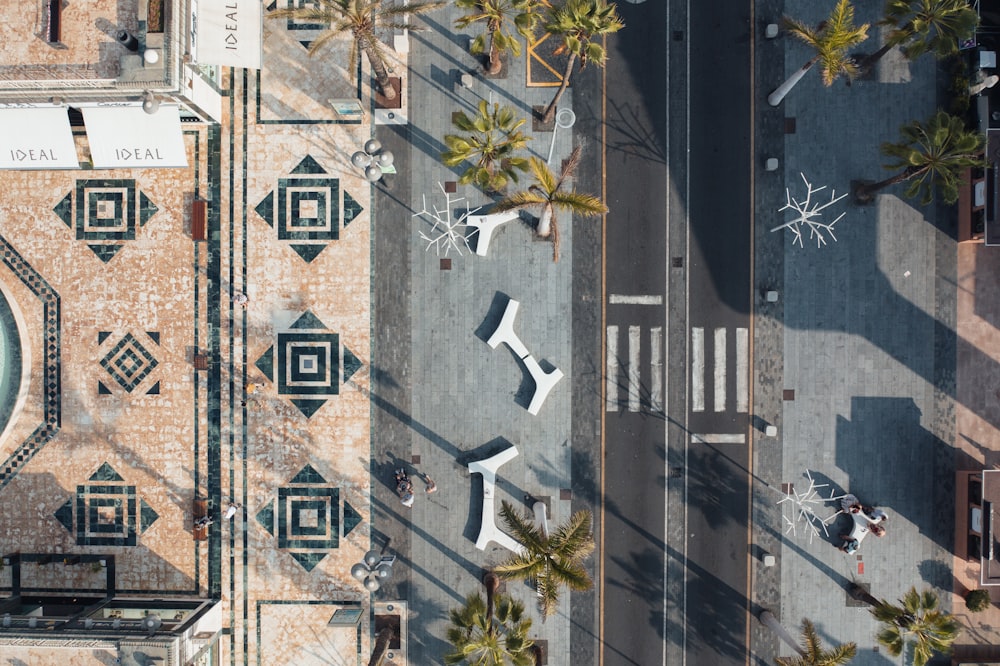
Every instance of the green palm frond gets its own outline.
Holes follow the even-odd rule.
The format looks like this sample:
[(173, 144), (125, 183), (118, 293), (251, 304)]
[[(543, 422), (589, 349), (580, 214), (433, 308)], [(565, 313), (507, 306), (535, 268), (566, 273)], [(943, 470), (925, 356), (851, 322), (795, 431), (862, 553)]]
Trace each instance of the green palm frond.
[(591, 588), (593, 583), (585, 569), (582, 565), (575, 561), (570, 561), (565, 559), (553, 558), (550, 564), (550, 568), (546, 573), (546, 578), (560, 586), (570, 587), (571, 589), (583, 591)]
[[(563, 5), (552, 7), (545, 22), (544, 31), (559, 38), (562, 45), (570, 52), (582, 58), (586, 57), (585, 50), (593, 39), (617, 32), (625, 26), (617, 13), (617, 6), (613, 3), (609, 4), (603, 0), (567, 0)], [(594, 61), (600, 64), (604, 62), (604, 57), (593, 57)]]
[(545, 194), (546, 198), (550, 198), (552, 194), (558, 190), (559, 184), (554, 173), (544, 161), (538, 158), (532, 157), (530, 160), (530, 170), (536, 181), (538, 188)]
[[(524, 191), (515, 193), (501, 200), (493, 209), (498, 212), (517, 209), (539, 208), (544, 219), (546, 211), (551, 215), (551, 223), (554, 261), (558, 261), (559, 247), (557, 212), (561, 211), (585, 217), (593, 217), (607, 212), (607, 208), (597, 196), (562, 189), (578, 166), (581, 158), (581, 150), (578, 145), (564, 163), (558, 175), (541, 159), (532, 157), (528, 166), (535, 182)], [(589, 525), (584, 529), (580, 529), (580, 534), (590, 533)]]
[(817, 53), (813, 59), (819, 63), (824, 84), (829, 87), (840, 75), (852, 78), (858, 74), (857, 66), (848, 51), (868, 38), (869, 25), (854, 26), (854, 8), (849, 0), (839, 0), (821, 27), (812, 27), (802, 22), (787, 17), (783, 20), (786, 30)]
[[(329, 28), (310, 44), (309, 55), (314, 56), (328, 43), (341, 34), (350, 33), (353, 39), (347, 68), (353, 81), (357, 68), (358, 51), (364, 48), (378, 77), (387, 77), (383, 72), (387, 58), (386, 48), (376, 36), (376, 30), (421, 29), (407, 21), (397, 21), (422, 14), (447, 5), (441, 0), (413, 2), (406, 4), (387, 4), (380, 0), (314, 0), (315, 4), (299, 7), (290, 7), (271, 10), (267, 14), (268, 18), (278, 19), (282, 18), (317, 24), (329, 24)], [(384, 87), (387, 82), (380, 79), (380, 84)]]
[(453, 118), (453, 125), (465, 135), (448, 134), (443, 139), (447, 150), (441, 154), (442, 163), (452, 168), (468, 161), (472, 164), (461, 176), (459, 181), (463, 184), (473, 183), (482, 189), (489, 191), (501, 191), (510, 181), (517, 182), (519, 173), (528, 170), (527, 158), (520, 157), (517, 153), (525, 148), (530, 138), (520, 131), (526, 120), (516, 116), (511, 108), (494, 103), (492, 107), (485, 101), (481, 101), (477, 107), (477, 113), (471, 116), (463, 112), (457, 112)]
[(592, 517), (588, 512), (579, 512), (548, 536), (526, 516), (504, 500), (501, 509), (501, 517), (514, 536), (524, 547), (524, 552), (495, 567), (493, 571), (502, 577), (527, 580), (535, 586), (543, 615), (554, 613), (561, 587), (579, 590), (589, 589), (593, 583), (580, 561), (594, 549), (593, 536), (591, 531)]
[[(881, 152), (891, 159), (883, 165), (887, 169), (905, 169), (906, 179), (911, 181), (904, 194), (908, 197), (921, 195), (921, 203), (927, 205), (933, 200), (935, 187), (939, 188), (945, 201), (950, 204), (956, 202), (965, 169), (982, 165), (983, 138), (980, 133), (966, 129), (964, 119), (940, 111), (925, 123), (915, 121), (900, 128), (901, 142), (881, 144)], [(927, 600), (907, 596), (907, 603), (919, 605)]]
[(872, 609), (872, 613), (883, 625), (877, 635), (878, 640), (892, 656), (899, 656), (908, 644), (912, 649), (912, 659), (914, 666), (924, 666), (938, 652), (947, 653), (960, 634), (961, 626), (951, 614), (938, 610), (939, 600), (937, 594), (930, 590), (919, 593), (912, 587), (903, 597), (897, 606), (884, 601)]
[(937, 58), (943, 58), (958, 52), (960, 43), (974, 35), (979, 22), (979, 16), (966, 0), (889, 0), (884, 16), (880, 23), (891, 28), (886, 42), (900, 46), (904, 55), (911, 60), (932, 51)]
[(823, 648), (814, 625), (809, 619), (803, 619), (802, 624), (800, 654), (792, 657), (776, 657), (776, 665), (781, 666), (840, 666), (848, 663), (856, 656), (857, 648), (855, 643), (848, 643), (837, 645), (828, 650)]
[(468, 596), (463, 607), (449, 611), (451, 625), (445, 634), (453, 650), (442, 657), (445, 664), (472, 664), (486, 666), (531, 666), (533, 662), (532, 648), (534, 644), (528, 637), (532, 622), (525, 616), (523, 604), (502, 593), (494, 596), (494, 611), (491, 617), (481, 595), (477, 592)]
[(598, 197), (584, 193), (572, 192), (557, 192), (552, 198), (552, 203), (556, 206), (580, 216), (585, 217), (593, 217), (601, 215), (608, 212), (608, 208)]
[(541, 19), (542, 0), (456, 0), (455, 6), (469, 11), (453, 21), (457, 27), (466, 28), (476, 24), (483, 24), (484, 32), (473, 41), (473, 53), (485, 53), (491, 44), (499, 54), (510, 53), (519, 58), (522, 51), (518, 35), (530, 44), (534, 42), (536, 29)]
[(551, 547), (555, 552), (564, 553), (567, 558), (572, 555), (573, 559), (581, 559), (592, 552), (595, 546), (592, 536), (592, 515), (587, 511), (578, 511), (572, 515), (569, 521), (559, 527), (551, 536), (549, 540)]
[(520, 191), (507, 196), (493, 207), (493, 212), (502, 212), (512, 210), (544, 205), (547, 199), (530, 191)]
[(504, 500), (501, 503), (500, 517), (512, 534), (512, 536), (529, 550), (539, 550), (544, 547), (545, 539), (541, 531), (530, 518), (526, 517), (517, 510), (508, 501)]

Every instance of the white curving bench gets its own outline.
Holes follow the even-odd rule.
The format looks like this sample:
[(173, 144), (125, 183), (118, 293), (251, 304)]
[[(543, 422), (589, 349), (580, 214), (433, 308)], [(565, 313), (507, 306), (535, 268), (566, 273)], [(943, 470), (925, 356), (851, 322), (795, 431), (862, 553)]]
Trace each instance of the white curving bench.
[(513, 327), (520, 303), (513, 299), (509, 299), (507, 305), (500, 321), (496, 329), (486, 343), (495, 350), (499, 344), (506, 343), (517, 356), (522, 359), (529, 355), (528, 350), (514, 331)]
[(469, 215), (466, 219), (465, 224), (478, 230), (478, 234), (475, 253), (480, 256), (486, 256), (490, 240), (494, 231), (500, 225), (518, 218), (519, 215), (517, 211), (512, 210), (499, 213), (484, 215)]
[(537, 500), (532, 506), (536, 524), (544, 535), (548, 536), (550, 534), (548, 525), (547, 508), (546, 503)]
[(535, 383), (536, 387), (528, 408), (529, 413), (533, 415), (537, 415), (549, 393), (564, 375), (558, 368), (554, 368), (551, 372), (547, 373), (543, 370), (533, 356), (529, 355), (522, 359)]
[(494, 542), (519, 555), (525, 551), (523, 546), (496, 526), (495, 516), (496, 510), (495, 505), (496, 473), (503, 464), (510, 461), (518, 455), (517, 446), (512, 446), (487, 459), (467, 464), (470, 473), (480, 473), (483, 478), (483, 502), (480, 531), (476, 543), (477, 549), (484, 550), (490, 542)]

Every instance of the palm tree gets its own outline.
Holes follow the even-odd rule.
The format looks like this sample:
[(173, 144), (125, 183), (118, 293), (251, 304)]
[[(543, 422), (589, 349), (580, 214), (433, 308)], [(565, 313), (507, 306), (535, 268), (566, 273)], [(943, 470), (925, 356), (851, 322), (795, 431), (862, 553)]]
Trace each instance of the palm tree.
[(980, 155), (984, 146), (984, 139), (978, 132), (967, 130), (963, 119), (938, 111), (928, 122), (922, 123), (915, 121), (903, 126), (900, 130), (902, 140), (898, 143), (882, 143), (881, 152), (893, 160), (885, 168), (903, 170), (895, 175), (875, 183), (860, 182), (855, 189), (855, 197), (860, 202), (870, 201), (876, 192), (886, 187), (905, 181), (911, 181), (903, 195), (911, 199), (922, 192), (921, 205), (927, 205), (934, 199), (934, 185), (940, 187), (944, 200), (950, 204), (957, 201), (963, 173), (967, 168), (985, 165)]
[(449, 149), (440, 155), (445, 166), (454, 167), (468, 161), (473, 163), (459, 179), (462, 184), (472, 183), (488, 191), (497, 191), (506, 186), (509, 180), (518, 181), (517, 171), (527, 171), (528, 159), (516, 156), (516, 152), (524, 148), (530, 138), (521, 132), (520, 127), (527, 121), (516, 117), (512, 108), (494, 103), (491, 110), (487, 102), (483, 99), (478, 106), (476, 115), (471, 117), (460, 111), (453, 117), (453, 125), (466, 135), (445, 135), (444, 142)]
[(900, 606), (876, 599), (857, 584), (852, 584), (849, 590), (851, 596), (872, 606), (870, 612), (883, 626), (877, 637), (892, 656), (899, 656), (907, 645), (911, 646), (913, 653), (912, 666), (925, 666), (935, 652), (947, 653), (961, 631), (961, 626), (951, 614), (937, 609), (938, 597), (931, 589), (919, 594), (915, 588), (911, 588), (900, 601)]
[(967, 0), (889, 0), (884, 18), (878, 23), (891, 28), (885, 43), (880, 49), (866, 58), (859, 67), (861, 73), (867, 72), (893, 47), (900, 46), (905, 57), (910, 60), (932, 51), (939, 60), (957, 52), (961, 43), (974, 35), (979, 19), (977, 13), (969, 5)]
[(495, 567), (494, 571), (502, 578), (527, 580), (536, 587), (543, 618), (555, 613), (560, 589), (564, 585), (576, 590), (586, 590), (594, 586), (581, 561), (593, 551), (595, 545), (592, 532), (592, 514), (588, 511), (578, 511), (552, 534), (542, 527), (535, 526), (530, 517), (520, 514), (508, 501), (503, 501), (500, 515), (514, 538), (524, 546), (524, 552)]
[(814, 28), (794, 19), (785, 18), (784, 23), (787, 30), (814, 50), (816, 54), (767, 97), (770, 106), (777, 106), (804, 75), (818, 63), (821, 67), (822, 78), (824, 85), (829, 86), (842, 74), (852, 78), (857, 75), (857, 66), (847, 51), (867, 39), (868, 24), (854, 26), (854, 6), (847, 0), (838, 0), (837, 4), (826, 20)]
[(552, 171), (544, 161), (534, 157), (530, 159), (530, 169), (536, 181), (526, 191), (518, 192), (500, 201), (493, 209), (497, 212), (528, 208), (541, 208), (541, 213), (537, 229), (537, 235), (544, 238), (551, 234), (553, 241), (553, 261), (557, 263), (559, 256), (559, 238), (557, 222), (555, 213), (557, 209), (586, 217), (591, 217), (605, 213), (609, 210), (597, 196), (570, 191), (562, 191), (563, 186), (573, 175), (580, 162), (581, 149), (578, 145), (564, 164), (558, 176)]
[(475, 23), (486, 22), (485, 32), (475, 38), (470, 51), (475, 54), (488, 53), (487, 72), (492, 75), (498, 74), (502, 67), (501, 55), (510, 51), (516, 58), (521, 55), (520, 42), (515, 32), (526, 39), (529, 44), (533, 42), (535, 29), (540, 19), (540, 0), (455, 0), (455, 7), (471, 11), (455, 20), (455, 25), (460, 28), (465, 28)]
[(527, 636), (532, 623), (531, 619), (524, 616), (524, 605), (504, 594), (488, 594), (489, 602), (484, 602), (482, 595), (477, 592), (468, 596), (464, 607), (450, 610), (451, 625), (446, 635), (454, 650), (444, 656), (444, 663), (449, 665), (466, 664), (473, 666), (533, 666), (534, 660), (532, 648), (534, 644)]
[(545, 33), (557, 37), (561, 42), (555, 53), (568, 52), (569, 54), (562, 80), (555, 96), (543, 114), (543, 123), (551, 122), (554, 116), (557, 103), (568, 86), (573, 69), (578, 59), (582, 70), (589, 61), (603, 67), (607, 57), (606, 50), (600, 42), (603, 36), (614, 33), (625, 26), (617, 13), (617, 6), (613, 3), (609, 4), (604, 0), (567, 0), (564, 4), (551, 8), (544, 27)]
[(311, 4), (274, 10), (268, 13), (268, 18), (284, 18), (310, 23), (328, 25), (328, 29), (309, 46), (309, 55), (313, 56), (326, 44), (341, 34), (350, 33), (353, 39), (349, 57), (348, 70), (353, 74), (356, 70), (359, 50), (364, 52), (372, 68), (381, 91), (386, 99), (395, 99), (396, 93), (390, 83), (385, 49), (389, 48), (376, 35), (376, 30), (393, 30), (414, 29), (406, 20), (411, 16), (415, 16), (443, 6), (447, 3), (440, 0), (418, 1), (407, 3), (395, 3), (389, 0), (312, 0)]
[(377, 634), (368, 666), (381, 666), (388, 651), (389, 646), (392, 640), (395, 636), (395, 632), (392, 627), (386, 626)]
[(841, 666), (848, 663), (855, 657), (857, 649), (854, 642), (838, 645), (829, 650), (824, 650), (821, 645), (819, 637), (812, 622), (807, 619), (803, 619), (801, 637), (802, 645), (795, 648), (799, 655), (795, 657), (779, 657), (775, 659), (777, 666)]

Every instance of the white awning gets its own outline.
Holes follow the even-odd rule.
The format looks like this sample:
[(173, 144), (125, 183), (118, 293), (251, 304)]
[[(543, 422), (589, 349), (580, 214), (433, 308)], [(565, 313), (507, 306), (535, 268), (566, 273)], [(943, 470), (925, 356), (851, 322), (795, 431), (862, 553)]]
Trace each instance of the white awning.
[(184, 167), (188, 165), (177, 105), (161, 104), (155, 113), (147, 113), (140, 104), (82, 107), (94, 168)]
[(262, 0), (198, 0), (192, 5), (193, 27), (196, 36), (195, 61), (202, 64), (252, 69), (260, 69), (262, 57)]
[(26, 108), (0, 108), (0, 169), (79, 169), (79, 164), (66, 107), (54, 106), (39, 106)]

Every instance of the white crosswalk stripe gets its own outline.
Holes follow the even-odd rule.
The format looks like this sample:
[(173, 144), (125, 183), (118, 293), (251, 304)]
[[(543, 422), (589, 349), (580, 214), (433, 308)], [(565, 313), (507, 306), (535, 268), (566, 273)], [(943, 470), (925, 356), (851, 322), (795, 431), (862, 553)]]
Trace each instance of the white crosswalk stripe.
[(621, 394), (624, 388), (625, 403), (629, 412), (639, 412), (645, 409), (658, 412), (663, 409), (664, 368), (663, 363), (663, 328), (659, 327), (649, 328), (649, 350), (643, 349), (643, 331), (641, 326), (629, 325), (625, 342), (627, 349), (619, 352), (619, 326), (609, 324), (607, 331), (605, 377), (606, 381), (605, 400), (606, 411), (617, 411), (622, 407)]
[(640, 407), (640, 369), (639, 365), (640, 345), (640, 326), (629, 326), (629, 345), (628, 386), (628, 408), (630, 412), (638, 412)]
[(605, 396), (606, 394), (606, 411), (617, 411), (618, 393), (618, 326), (607, 326), (606, 349), (606, 367), (605, 371), (606, 385)]
[[(704, 412), (706, 408), (706, 386), (710, 381), (712, 393), (712, 409), (716, 412), (723, 412), (734, 407), (737, 413), (749, 413), (749, 336), (747, 328), (736, 328), (734, 347), (731, 355), (729, 347), (729, 338), (726, 327), (719, 327), (712, 330), (712, 376), (706, 376), (706, 330), (702, 327), (692, 327), (691, 332), (690, 364), (691, 370), (691, 408), (693, 412)], [(735, 406), (729, 403), (729, 381), (731, 371), (735, 372)], [(729, 368), (735, 362), (735, 368)]]
[(714, 412), (725, 412), (726, 394), (726, 328), (716, 328), (714, 334), (714, 375), (713, 379), (714, 393)]

